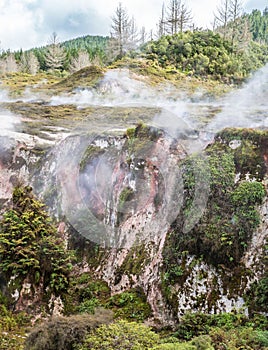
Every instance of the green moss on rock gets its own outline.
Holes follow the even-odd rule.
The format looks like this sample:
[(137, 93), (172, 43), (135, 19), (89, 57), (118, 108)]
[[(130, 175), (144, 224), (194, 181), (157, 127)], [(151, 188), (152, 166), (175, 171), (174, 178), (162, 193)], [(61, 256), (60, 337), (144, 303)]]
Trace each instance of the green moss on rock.
[(134, 289), (118, 294), (111, 297), (106, 306), (110, 308), (114, 311), (115, 318), (121, 318), (126, 319), (130, 321), (143, 321), (150, 317), (152, 313), (150, 305), (146, 302), (146, 297), (141, 289)]

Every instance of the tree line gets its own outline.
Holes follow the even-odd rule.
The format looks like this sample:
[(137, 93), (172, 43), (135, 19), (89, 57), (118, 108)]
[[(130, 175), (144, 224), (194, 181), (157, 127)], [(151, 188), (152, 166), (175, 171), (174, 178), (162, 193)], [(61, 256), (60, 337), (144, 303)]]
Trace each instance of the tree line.
[[(0, 73), (21, 72), (35, 74), (39, 71), (49, 71), (61, 73), (66, 71), (73, 72), (92, 64), (106, 65), (126, 55), (135, 56), (142, 51), (149, 55), (152, 53), (159, 54), (159, 61), (163, 60), (168, 64), (172, 61), (179, 61), (173, 57), (178, 50), (177, 46), (167, 58), (161, 56), (161, 49), (170, 38), (167, 37), (188, 32), (209, 32), (195, 26), (191, 10), (183, 0), (165, 0), (162, 5), (161, 13), (156, 25), (156, 29), (146, 33), (145, 27), (138, 28), (134, 17), (130, 16), (126, 8), (120, 2), (111, 18), (110, 37), (86, 36), (60, 43), (57, 33), (52, 33), (47, 46), (24, 51), (11, 52), (8, 50), (0, 53)], [(242, 0), (222, 0), (214, 13), (213, 32), (219, 34), (222, 39), (230, 42), (232, 52), (260, 51), (263, 56), (260, 46), (268, 45), (268, 6), (263, 12), (254, 9), (251, 14), (244, 14)], [(185, 41), (199, 36), (184, 35)], [(155, 43), (155, 47), (160, 46), (153, 51), (151, 43)], [(189, 42), (185, 50), (194, 44)], [(207, 59), (198, 60), (205, 64)], [(195, 51), (192, 46), (191, 52)], [(251, 43), (255, 41), (255, 46)]]

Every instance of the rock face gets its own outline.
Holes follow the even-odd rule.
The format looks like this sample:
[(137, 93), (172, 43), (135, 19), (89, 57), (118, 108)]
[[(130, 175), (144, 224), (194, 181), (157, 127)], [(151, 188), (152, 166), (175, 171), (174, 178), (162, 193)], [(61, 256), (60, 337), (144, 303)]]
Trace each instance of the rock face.
[[(198, 158), (191, 158), (187, 153), (189, 144), (193, 146), (196, 141), (186, 134), (175, 140), (162, 130), (139, 123), (137, 127), (128, 129), (125, 133), (115, 131), (100, 135), (73, 133), (62, 141), (43, 139), (39, 135), (15, 134), (1, 137), (0, 164), (1, 173), (0, 190), (1, 204), (7, 203), (11, 196), (13, 186), (22, 180), (32, 185), (36, 192), (47, 204), (51, 213), (62, 223), (83, 240), (90, 241), (103, 249), (103, 254), (95, 258), (95, 264), (90, 264), (95, 251), (80, 247), (84, 260), (79, 266), (81, 270), (90, 272), (106, 281), (114, 294), (136, 287), (142, 288), (153, 311), (152, 322), (166, 325), (171, 324), (188, 310), (218, 313), (243, 308), (248, 312), (245, 297), (253, 284), (264, 278), (266, 270), (264, 245), (267, 239), (267, 197), (262, 201), (246, 199), (246, 205), (251, 208), (258, 222), (254, 224), (246, 217), (239, 223), (242, 216), (236, 195), (240, 184), (257, 182), (266, 188), (267, 181), (266, 164), (268, 134), (255, 131), (245, 133), (235, 130), (218, 135), (212, 149), (209, 145), (207, 153), (201, 152)], [(215, 206), (226, 215), (213, 222), (210, 216), (215, 215)], [(220, 204), (212, 199), (217, 193), (227, 200)], [(244, 228), (243, 241), (239, 235), (238, 225)], [(218, 153), (222, 161), (220, 165), (214, 162)], [(229, 200), (230, 208), (220, 208)], [(221, 182), (216, 183), (215, 177), (221, 175)], [(217, 251), (222, 254), (217, 261)], [(232, 255), (232, 249), (236, 249), (236, 255)], [(227, 152), (230, 158), (223, 156)], [(211, 252), (215, 248), (214, 258)], [(206, 147), (203, 143), (198, 148)], [(192, 178), (197, 181), (191, 183)]]

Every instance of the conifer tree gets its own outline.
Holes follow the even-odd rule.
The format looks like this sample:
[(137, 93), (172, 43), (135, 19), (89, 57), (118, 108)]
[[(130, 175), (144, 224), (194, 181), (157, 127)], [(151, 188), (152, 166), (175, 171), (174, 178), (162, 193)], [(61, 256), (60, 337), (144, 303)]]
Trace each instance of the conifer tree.
[(45, 56), (46, 65), (51, 71), (55, 70), (60, 69), (62, 68), (66, 59), (66, 54), (63, 47), (59, 44), (57, 34), (53, 31)]
[(44, 208), (44, 205), (35, 198), (32, 192), (32, 187), (15, 187), (12, 199), (12, 207), (4, 213), (3, 217), (0, 223), (0, 268), (6, 275), (9, 280), (12, 276), (22, 282), (24, 278), (28, 277), (36, 284), (42, 284), (44, 292), (47, 287), (56, 294), (66, 290), (68, 283), (70, 264), (70, 256), (65, 249), (64, 242), (57, 232)]

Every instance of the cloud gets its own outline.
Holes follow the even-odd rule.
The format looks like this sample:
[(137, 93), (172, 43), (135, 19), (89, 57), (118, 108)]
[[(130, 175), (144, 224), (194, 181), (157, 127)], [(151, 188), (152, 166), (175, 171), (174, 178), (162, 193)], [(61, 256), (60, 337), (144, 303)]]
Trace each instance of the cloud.
[[(0, 47), (6, 49), (17, 50), (21, 48), (25, 49), (38, 46), (46, 45), (50, 36), (53, 31), (57, 33), (60, 40), (65, 40), (79, 36), (88, 35), (109, 35), (111, 19), (119, 2), (118, 0), (100, 0), (96, 1), (82, 0), (0, 0)], [(126, 7), (130, 17), (133, 15), (139, 28), (145, 26), (147, 31), (156, 30), (156, 24), (161, 14), (162, 0), (147, 1), (141, 0), (121, 0), (124, 7)], [(221, 0), (214, 1), (210, 0), (187, 0), (187, 5), (192, 11), (195, 25), (205, 28), (210, 27), (213, 20), (213, 13)], [(251, 11), (253, 7), (263, 10), (266, 4), (266, 0), (250, 0), (245, 3), (246, 10)], [(164, 1), (168, 4), (168, 0)]]
[(5, 48), (5, 49), (9, 48), (13, 49), (14, 48), (20, 49), (20, 43), (27, 47), (28, 46), (37, 39), (38, 36), (33, 29), (35, 20), (34, 18), (34, 14), (29, 11), (27, 11), (26, 6), (27, 1), (21, 1), (17, 0), (9, 1), (10, 0), (0, 2), (0, 34), (1, 46)]

